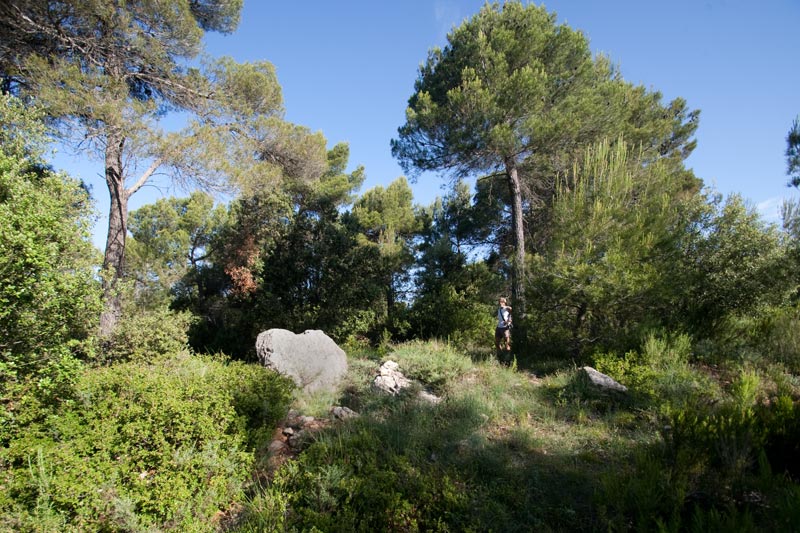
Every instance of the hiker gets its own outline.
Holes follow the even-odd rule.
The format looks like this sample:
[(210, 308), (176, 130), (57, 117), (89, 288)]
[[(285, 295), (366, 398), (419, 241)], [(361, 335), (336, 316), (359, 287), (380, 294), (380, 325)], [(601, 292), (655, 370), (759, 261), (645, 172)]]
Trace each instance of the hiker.
[(511, 313), (512, 308), (507, 305), (507, 301), (505, 297), (500, 297), (497, 313), (498, 322), (495, 331), (495, 346), (498, 351), (511, 351), (510, 336), (510, 332), (512, 320)]

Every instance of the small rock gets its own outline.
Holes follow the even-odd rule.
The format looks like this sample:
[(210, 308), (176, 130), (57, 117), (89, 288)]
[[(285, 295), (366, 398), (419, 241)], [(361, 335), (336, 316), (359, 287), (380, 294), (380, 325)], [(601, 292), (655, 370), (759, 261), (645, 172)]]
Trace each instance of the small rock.
[(290, 436), (294, 434), (294, 430), (290, 427), (287, 427), (282, 430), (283, 435)]
[(358, 417), (358, 413), (347, 407), (335, 406), (331, 408), (331, 413), (336, 419), (343, 420)]
[(402, 374), (399, 370), (399, 366), (396, 362), (389, 360), (382, 365), (379, 370), (379, 375), (374, 379), (373, 384), (376, 388), (390, 394), (395, 395), (411, 385), (411, 381)]
[(283, 451), (287, 448), (286, 444), (282, 441), (278, 440), (273, 440), (270, 444), (268, 448), (269, 452), (274, 455), (279, 453)]
[(300, 445), (301, 444), (302, 432), (300, 432), (289, 437), (287, 442), (289, 447), (295, 449), (297, 449)]
[(439, 404), (442, 400), (441, 398), (425, 390), (421, 390), (418, 395), (419, 399), (428, 403), (435, 405)]

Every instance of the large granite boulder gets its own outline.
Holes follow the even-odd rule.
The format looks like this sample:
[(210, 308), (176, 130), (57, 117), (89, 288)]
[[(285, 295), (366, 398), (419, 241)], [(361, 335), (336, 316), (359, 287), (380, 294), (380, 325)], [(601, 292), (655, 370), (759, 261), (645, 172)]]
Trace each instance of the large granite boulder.
[(334, 391), (347, 371), (347, 361), (345, 352), (329, 337), (321, 330), (308, 330), (301, 334), (282, 329), (271, 329), (259, 334), (256, 343), (256, 349), (259, 360), (263, 365), (291, 378), (301, 388), (308, 392), (323, 390)]

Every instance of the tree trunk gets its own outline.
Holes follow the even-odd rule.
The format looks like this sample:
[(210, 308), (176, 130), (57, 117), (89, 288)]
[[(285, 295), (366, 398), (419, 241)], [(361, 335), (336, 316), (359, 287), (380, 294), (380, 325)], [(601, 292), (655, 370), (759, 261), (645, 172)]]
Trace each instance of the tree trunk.
[(121, 315), (121, 298), (117, 290), (118, 280), (123, 276), (125, 246), (127, 229), (128, 207), (128, 193), (125, 189), (122, 168), (122, 155), (125, 138), (120, 135), (113, 135), (108, 138), (105, 156), (106, 167), (105, 176), (110, 195), (109, 221), (103, 268), (110, 277), (103, 279), (103, 290), (105, 307), (100, 319), (100, 337), (107, 337), (111, 334)]
[(521, 189), (516, 163), (513, 159), (508, 159), (505, 164), (512, 204), (512, 224), (514, 239), (515, 254), (512, 263), (512, 292), (511, 296), (513, 303), (515, 322), (515, 326), (519, 327), (520, 322), (524, 322), (525, 316), (524, 276), (525, 272), (525, 251)]

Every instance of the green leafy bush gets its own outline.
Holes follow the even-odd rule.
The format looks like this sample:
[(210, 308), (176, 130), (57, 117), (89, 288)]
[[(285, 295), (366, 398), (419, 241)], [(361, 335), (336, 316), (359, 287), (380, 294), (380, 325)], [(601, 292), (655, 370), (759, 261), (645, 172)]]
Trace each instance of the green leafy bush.
[(697, 402), (667, 409), (666, 424), (662, 430), (663, 442), (645, 449), (634, 455), (629, 471), (606, 473), (598, 501), (605, 520), (615, 528), (640, 530), (699, 531), (732, 529), (738, 531), (788, 531), (796, 521), (800, 492), (791, 477), (800, 474), (795, 466), (800, 440), (800, 408), (788, 397), (777, 397), (767, 403), (760, 401), (760, 380), (755, 372), (743, 370), (731, 386), (731, 394), (714, 403)]
[(750, 361), (761, 366), (765, 366), (771, 363), (782, 365), (789, 373), (800, 374), (800, 308), (793, 306), (780, 307), (773, 306), (764, 308), (755, 314), (730, 316), (718, 326), (718, 332), (712, 342), (704, 343), (702, 347), (703, 356), (710, 361), (723, 363), (727, 360), (742, 361)]
[(0, 393), (4, 382), (36, 373), (61, 359), (62, 346), (78, 347), (73, 341), (89, 339), (96, 325), (101, 310), (100, 287), (94, 271), (100, 259), (90, 240), (92, 206), (87, 193), (79, 181), (55, 173), (43, 164), (41, 157), (44, 131), (38, 114), (11, 96), (0, 95), (0, 271), (2, 279), (0, 286)]
[(620, 357), (613, 353), (595, 355), (595, 367), (601, 372), (608, 374), (625, 385), (644, 402), (656, 402), (662, 406), (676, 405), (685, 405), (704, 397), (711, 397), (717, 394), (716, 387), (710, 378), (695, 369), (689, 363), (692, 347), (690, 338), (685, 334), (659, 336), (652, 333), (646, 337), (640, 352), (631, 351)]
[(129, 313), (119, 322), (112, 335), (104, 344), (104, 353), (118, 361), (137, 361), (146, 362), (154, 360), (164, 355), (178, 352), (187, 348), (188, 342), (188, 330), (196, 320), (189, 311), (177, 312), (171, 311), (165, 308), (139, 309)]
[(495, 274), (491, 272), (485, 263), (474, 263), (462, 266), (442, 279), (430, 274), (422, 277), (423, 284), (419, 295), (414, 301), (410, 314), (411, 329), (421, 338), (432, 338), (445, 339), (452, 344), (461, 348), (470, 348), (474, 346), (491, 345), (496, 322), (494, 301), (496, 288), (503, 285), (503, 281)]
[(249, 478), (253, 461), (252, 448), (286, 411), (292, 393), (289, 381), (261, 367), (239, 363), (226, 365), (223, 359), (182, 354), (147, 363), (131, 362), (86, 371), (74, 387), (73, 398), (31, 420), (15, 432), (0, 456), (5, 472), (0, 500), (1, 521), (21, 530), (34, 528), (40, 519), (67, 524), (72, 530), (141, 531), (150, 530), (211, 531), (211, 517), (243, 498), (243, 488)]

